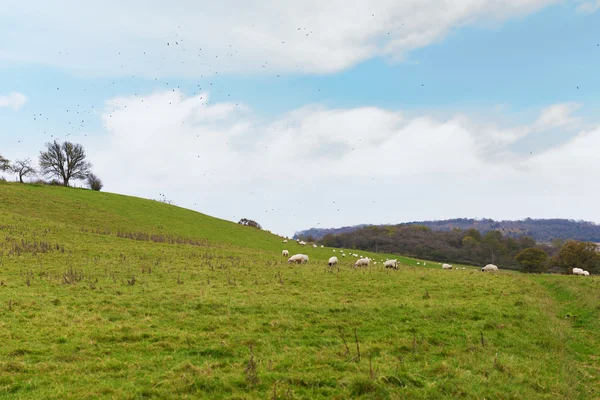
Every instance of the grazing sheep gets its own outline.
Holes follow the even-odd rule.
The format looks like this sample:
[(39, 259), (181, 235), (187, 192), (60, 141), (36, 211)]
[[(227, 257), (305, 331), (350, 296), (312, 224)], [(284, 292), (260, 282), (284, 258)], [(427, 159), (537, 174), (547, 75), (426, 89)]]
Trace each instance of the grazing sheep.
[(321, 248), (324, 248), (324, 245), (321, 245)]
[(342, 254), (343, 257), (346, 257), (346, 254)]
[(329, 267), (333, 267), (333, 266), (337, 265), (338, 261), (338, 258), (334, 256), (332, 258), (331, 256), (328, 262)]
[(288, 241), (286, 238), (284, 241), (283, 239), (283, 243), (287, 243)]
[(301, 255), (302, 257), (302, 264), (307, 263), (308, 263), (309, 259), (308, 255), (301, 254), (303, 255)]
[(354, 265), (355, 267), (362, 266), (369, 266), (371, 260), (368, 258), (362, 258), (358, 260), (357, 260)]
[(289, 257), (289, 251), (287, 250), (283, 250), (282, 252), (282, 256), (285, 257)]
[(444, 270), (451, 270), (452, 268), (452, 266), (448, 264), (443, 264), (442, 267)]
[(398, 269), (397, 262), (397, 260), (393, 259), (395, 260), (387, 260), (384, 264), (385, 268), (387, 268)]
[(572, 273), (575, 275), (583, 275), (584, 270), (580, 268), (573, 268)]
[(467, 268), (463, 267), (462, 270), (465, 270)]
[(589, 272), (584, 270), (583, 273), (584, 276), (589, 276), (590, 275)]
[(420, 265), (420, 262), (415, 263), (418, 265)]
[(333, 249), (333, 252), (336, 252), (336, 249)]
[(293, 262), (298, 264), (302, 263), (303, 259), (303, 255), (301, 254), (296, 254), (292, 256), (288, 259), (288, 264)]
[(489, 264), (487, 265), (480, 270), (483, 272), (494, 272), (498, 271), (498, 267), (497, 266), (492, 264)]
[(317, 248), (317, 245), (315, 244), (313, 244), (313, 248)]

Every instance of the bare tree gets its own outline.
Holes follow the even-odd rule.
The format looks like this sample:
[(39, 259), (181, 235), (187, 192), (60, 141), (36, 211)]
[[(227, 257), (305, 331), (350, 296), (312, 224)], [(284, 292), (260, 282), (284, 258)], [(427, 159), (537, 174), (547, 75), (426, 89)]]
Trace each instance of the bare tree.
[(0, 172), (10, 170), (10, 161), (2, 156), (1, 154), (0, 156)]
[(39, 160), (40, 170), (44, 175), (56, 177), (62, 179), (65, 186), (68, 186), (71, 179), (86, 179), (90, 172), (92, 165), (86, 161), (85, 149), (79, 144), (74, 144), (70, 142), (58, 143), (56, 140), (52, 143), (46, 143), (47, 150), (40, 152)]
[(36, 173), (36, 171), (32, 165), (30, 159), (23, 160), (16, 160), (11, 166), (11, 170), (18, 175), (20, 183), (23, 183), (23, 177)]

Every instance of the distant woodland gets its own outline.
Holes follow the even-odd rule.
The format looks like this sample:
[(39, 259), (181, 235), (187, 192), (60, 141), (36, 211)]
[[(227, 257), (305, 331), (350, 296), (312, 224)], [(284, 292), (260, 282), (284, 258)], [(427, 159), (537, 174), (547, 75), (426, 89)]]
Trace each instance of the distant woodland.
[[(515, 238), (523, 236), (529, 236), (541, 243), (551, 243), (554, 239), (574, 240), (600, 243), (600, 225), (591, 222), (562, 219), (533, 219), (529, 218), (522, 220), (495, 221), (491, 219), (475, 219), (460, 218), (455, 219), (436, 221), (421, 221), (392, 225), (378, 225), (381, 227), (418, 225), (428, 227), (435, 231), (451, 231), (458, 228), (464, 231), (472, 228), (476, 229), (482, 234), (496, 230), (507, 236)], [(311, 237), (315, 239), (320, 239), (328, 234), (348, 233), (364, 227), (374, 225), (359, 225), (330, 229), (322, 229), (314, 228), (299, 232), (295, 236)]]
[[(540, 243), (530, 236), (513, 237), (498, 230), (490, 230), (484, 233), (474, 228), (463, 230), (457, 227), (450, 230), (434, 230), (427, 226), (419, 225), (398, 225), (394, 226), (367, 226), (348, 232), (337, 234), (327, 234), (316, 242), (329, 247), (338, 247), (396, 254), (440, 262), (459, 263), (482, 266), (492, 262), (504, 269), (513, 269), (525, 272), (542, 272), (569, 273), (575, 266), (594, 273), (600, 272), (600, 253), (596, 244), (587, 242), (559, 239), (555, 239), (550, 243)], [(311, 240), (310, 236), (302, 238), (306, 240)]]

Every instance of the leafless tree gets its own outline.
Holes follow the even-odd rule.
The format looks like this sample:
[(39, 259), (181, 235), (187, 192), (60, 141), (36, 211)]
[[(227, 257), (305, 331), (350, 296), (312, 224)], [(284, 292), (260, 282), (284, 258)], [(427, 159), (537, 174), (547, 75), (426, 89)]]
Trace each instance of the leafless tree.
[(41, 173), (47, 176), (53, 176), (62, 179), (65, 186), (68, 186), (71, 179), (79, 179), (83, 180), (87, 178), (90, 173), (92, 165), (86, 161), (85, 149), (79, 144), (75, 144), (68, 142), (59, 143), (55, 140), (54, 142), (46, 144), (46, 151), (40, 152), (39, 161), (40, 169)]
[(37, 173), (35, 169), (32, 165), (31, 159), (26, 159), (24, 160), (17, 160), (11, 165), (11, 169), (14, 173), (18, 174), (19, 180), (23, 184), (23, 177)]
[(2, 156), (1, 154), (0, 156), (0, 172), (10, 170), (10, 161)]

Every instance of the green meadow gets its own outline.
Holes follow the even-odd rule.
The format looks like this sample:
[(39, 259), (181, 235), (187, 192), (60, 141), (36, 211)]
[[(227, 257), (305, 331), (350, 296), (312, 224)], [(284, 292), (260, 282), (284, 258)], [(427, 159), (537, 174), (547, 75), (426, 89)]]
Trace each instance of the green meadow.
[[(317, 398), (340, 399), (600, 399), (600, 280), (596, 277), (529, 275), (503, 271), (492, 275), (475, 268), (445, 271), (437, 264), (400, 257), (400, 270), (386, 270), (381, 264), (353, 269), (354, 258), (342, 258), (331, 250), (285, 243), (275, 235), (155, 201), (80, 189), (0, 182), (0, 398), (13, 399), (310, 399)], [(308, 265), (288, 265), (281, 252), (309, 254)], [(340, 258), (339, 268), (329, 269), (326, 261), (334, 254)], [(393, 256), (348, 250), (378, 260)]]

